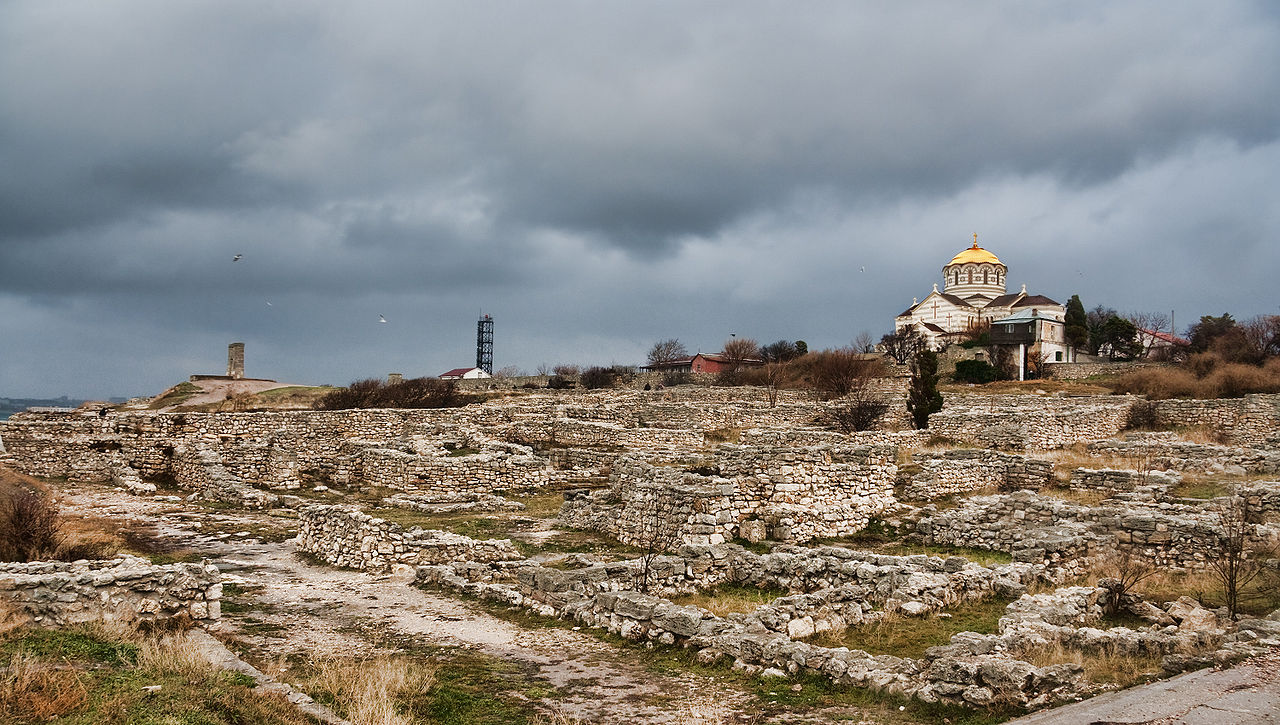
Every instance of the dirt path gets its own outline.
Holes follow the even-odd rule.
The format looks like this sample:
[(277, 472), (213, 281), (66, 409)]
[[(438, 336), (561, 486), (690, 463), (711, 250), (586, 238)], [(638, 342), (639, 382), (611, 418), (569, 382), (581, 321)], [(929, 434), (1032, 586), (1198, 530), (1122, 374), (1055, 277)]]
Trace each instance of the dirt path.
[[(274, 542), (269, 539), (291, 522), (255, 512), (212, 511), (178, 501), (135, 497), (121, 491), (97, 487), (74, 487), (63, 492), (63, 509), (151, 528), (148, 535), (176, 549), (190, 549), (209, 557), (224, 573), (224, 584), (233, 584), (256, 599), (252, 617), (226, 616), (210, 630), (219, 638), (252, 646), (254, 651), (282, 659), (295, 653), (319, 657), (378, 652), (380, 642), (395, 642), (397, 638), (468, 649), (509, 662), (555, 689), (559, 711), (587, 722), (618, 723), (720, 722), (736, 716), (752, 719), (740, 711), (751, 696), (721, 681), (688, 673), (673, 676), (657, 674), (631, 661), (635, 655), (587, 634), (566, 628), (525, 628), (486, 613), (478, 605), (409, 586), (411, 572), (382, 576), (312, 565), (295, 556), (291, 541)], [(264, 541), (249, 533), (263, 534), (264, 527), (278, 530)]]

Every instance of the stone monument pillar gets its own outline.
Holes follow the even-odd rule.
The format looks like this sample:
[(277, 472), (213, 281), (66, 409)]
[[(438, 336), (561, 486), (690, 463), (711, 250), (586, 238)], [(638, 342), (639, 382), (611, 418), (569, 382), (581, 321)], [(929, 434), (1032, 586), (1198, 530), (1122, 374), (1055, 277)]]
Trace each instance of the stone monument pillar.
[(245, 344), (242, 342), (232, 342), (228, 348), (228, 357), (227, 376), (234, 379), (244, 379), (244, 350)]

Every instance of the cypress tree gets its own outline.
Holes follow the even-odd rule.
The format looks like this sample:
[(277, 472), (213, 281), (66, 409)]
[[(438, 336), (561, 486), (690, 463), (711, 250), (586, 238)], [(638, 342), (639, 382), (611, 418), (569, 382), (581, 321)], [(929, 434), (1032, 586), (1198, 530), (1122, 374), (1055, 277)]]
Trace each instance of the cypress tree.
[(916, 428), (921, 429), (927, 428), (929, 415), (943, 408), (943, 398), (937, 389), (938, 377), (938, 361), (936, 353), (927, 349), (922, 349), (911, 360), (911, 376), (907, 400), (907, 407), (912, 416)]
[(1086, 349), (1089, 341), (1089, 334), (1087, 318), (1083, 305), (1078, 295), (1072, 295), (1065, 308), (1065, 336), (1069, 345), (1078, 349)]

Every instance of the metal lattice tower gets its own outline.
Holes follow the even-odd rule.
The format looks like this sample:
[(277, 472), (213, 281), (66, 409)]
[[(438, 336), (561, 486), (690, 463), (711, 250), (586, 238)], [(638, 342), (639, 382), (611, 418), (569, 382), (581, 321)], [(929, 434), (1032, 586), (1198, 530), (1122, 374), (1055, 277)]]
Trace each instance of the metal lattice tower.
[(490, 315), (486, 314), (481, 317), (477, 324), (476, 359), (475, 366), (492, 375), (493, 369), (493, 337), (494, 321)]

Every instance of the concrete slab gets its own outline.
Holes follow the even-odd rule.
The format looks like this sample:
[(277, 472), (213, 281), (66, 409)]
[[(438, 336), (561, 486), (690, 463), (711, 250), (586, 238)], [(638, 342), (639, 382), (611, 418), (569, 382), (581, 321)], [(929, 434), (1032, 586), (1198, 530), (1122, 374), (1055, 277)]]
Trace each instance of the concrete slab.
[(1010, 722), (1019, 725), (1233, 725), (1280, 725), (1280, 654), (1274, 653), (1253, 659), (1227, 670), (1204, 669), (1147, 685), (1102, 695), (1091, 699), (1036, 713)]

